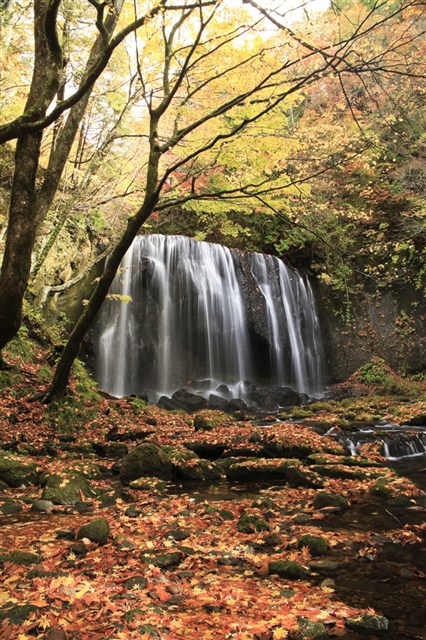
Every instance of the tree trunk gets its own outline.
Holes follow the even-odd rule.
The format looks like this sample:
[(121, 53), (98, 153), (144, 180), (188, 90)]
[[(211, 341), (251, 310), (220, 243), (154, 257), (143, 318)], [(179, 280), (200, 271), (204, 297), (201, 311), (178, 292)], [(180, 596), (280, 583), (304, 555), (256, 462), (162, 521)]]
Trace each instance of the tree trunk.
[(56, 368), (52, 382), (44, 397), (44, 402), (49, 402), (63, 395), (67, 387), (73, 364), (78, 355), (83, 339), (104, 302), (121, 261), (131, 244), (141, 226), (153, 211), (157, 200), (156, 196), (146, 201), (134, 218), (130, 219), (122, 237), (111, 253), (106, 263), (104, 270), (88, 303), (72, 331)]
[(15, 156), (16, 166), (12, 188), (8, 227), (3, 261), (0, 278), (0, 351), (17, 333), (21, 324), (23, 298), (27, 284), (31, 265), (31, 256), (36, 234), (36, 223), (34, 214), (35, 198), (35, 187), (42, 134), (37, 133), (18, 140)]
[[(31, 256), (36, 236), (37, 222), (35, 213), (36, 199), (36, 182), (42, 136), (42, 131), (18, 138), (15, 154), (15, 168), (12, 188), (5, 248), (0, 276), (0, 352), (4, 347), (17, 333), (21, 324), (23, 298), (28, 282), (31, 264)], [(62, 60), (61, 51), (57, 44), (55, 27), (50, 24), (49, 29), (50, 46), (46, 34), (47, 11), (50, 4), (48, 0), (34, 0), (34, 30), (35, 48), (34, 67), (31, 85), (25, 109), (43, 116), (46, 112), (58, 89)], [(56, 14), (48, 16), (55, 24)]]
[[(42, 136), (42, 131), (18, 139), (15, 157), (15, 169), (8, 223), (6, 244), (0, 278), (0, 352), (17, 333), (21, 324), (23, 299), (29, 280), (32, 253), (38, 228), (43, 221), (52, 203), (66, 162), (91, 93), (91, 88), (76, 105), (72, 108), (62, 131), (57, 138), (54, 150), (50, 157), (45, 179), (39, 193), (36, 198), (36, 182)], [(25, 110), (37, 111), (39, 117), (45, 115), (59, 88), (59, 80), (62, 69), (62, 54), (56, 34), (56, 13), (52, 11), (52, 6), (58, 7), (61, 1), (35, 0), (34, 11), (35, 51), (33, 78)], [(117, 0), (115, 12), (108, 15), (105, 21), (105, 32), (110, 36), (115, 28), (124, 0)], [(86, 70), (90, 69), (94, 61), (101, 53), (105, 42), (100, 34), (93, 46), (87, 63)], [(0, 367), (2, 362), (0, 354)]]
[(135, 215), (128, 220), (126, 228), (117, 244), (112, 251), (106, 263), (104, 270), (88, 303), (72, 331), (56, 368), (52, 383), (43, 398), (45, 402), (49, 402), (63, 395), (67, 387), (73, 363), (78, 355), (83, 339), (104, 302), (121, 261), (142, 225), (152, 213), (159, 199), (160, 189), (158, 185), (158, 171), (161, 154), (158, 142), (158, 124), (160, 115), (152, 111), (150, 127), (150, 152), (148, 162), (145, 196), (142, 205)]

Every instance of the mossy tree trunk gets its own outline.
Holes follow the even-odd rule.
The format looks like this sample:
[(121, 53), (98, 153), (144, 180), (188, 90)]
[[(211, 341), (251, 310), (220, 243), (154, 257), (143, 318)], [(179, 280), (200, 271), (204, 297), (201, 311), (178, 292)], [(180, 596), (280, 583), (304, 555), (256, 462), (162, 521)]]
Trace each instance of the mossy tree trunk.
[[(12, 187), (6, 240), (0, 279), (0, 352), (4, 347), (17, 333), (21, 324), (23, 299), (31, 267), (31, 257), (37, 230), (36, 201), (36, 184), (42, 137), (42, 131), (28, 134), (18, 138), (15, 154), (15, 169)], [(35, 48), (33, 76), (25, 110), (38, 117), (43, 117), (56, 94), (62, 69), (62, 53), (56, 33), (56, 17), (60, 0), (34, 0), (34, 36)]]
[[(41, 144), (43, 136), (43, 130), (18, 138), (15, 156), (15, 167), (4, 255), (0, 278), (0, 352), (17, 333), (21, 324), (23, 300), (30, 276), (31, 260), (38, 229), (48, 213), (58, 188), (59, 182), (93, 89), (92, 83), (77, 104), (72, 107), (64, 125), (55, 139), (44, 179), (38, 192), (36, 188)], [(24, 113), (30, 113), (32, 118), (40, 119), (45, 116), (61, 85), (62, 53), (56, 30), (57, 13), (61, 0), (35, 0), (34, 8), (35, 42), (34, 68), (31, 87)], [(102, 31), (96, 39), (90, 52), (81, 85), (86, 84), (87, 77), (102, 54), (117, 24), (124, 0), (116, 0), (115, 10), (106, 17)], [(4, 362), (0, 356), (0, 366)]]

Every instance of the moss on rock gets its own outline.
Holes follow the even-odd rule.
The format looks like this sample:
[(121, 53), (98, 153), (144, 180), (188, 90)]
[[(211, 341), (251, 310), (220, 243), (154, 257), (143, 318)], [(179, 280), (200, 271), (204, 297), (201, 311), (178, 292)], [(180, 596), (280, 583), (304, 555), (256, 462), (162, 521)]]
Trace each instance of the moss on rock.
[(312, 556), (316, 557), (321, 556), (326, 554), (328, 550), (328, 546), (327, 542), (324, 537), (306, 534), (301, 536), (298, 540), (298, 548), (301, 549), (304, 547), (308, 547), (310, 552)]
[(295, 561), (280, 561), (274, 561), (269, 563), (268, 568), (268, 573), (271, 575), (275, 575), (292, 580), (297, 580), (307, 576), (308, 572), (306, 568), (301, 564)]
[(98, 518), (82, 526), (79, 530), (77, 536), (79, 538), (87, 538), (92, 541), (102, 545), (106, 543), (111, 534), (110, 527), (108, 521), (104, 518)]

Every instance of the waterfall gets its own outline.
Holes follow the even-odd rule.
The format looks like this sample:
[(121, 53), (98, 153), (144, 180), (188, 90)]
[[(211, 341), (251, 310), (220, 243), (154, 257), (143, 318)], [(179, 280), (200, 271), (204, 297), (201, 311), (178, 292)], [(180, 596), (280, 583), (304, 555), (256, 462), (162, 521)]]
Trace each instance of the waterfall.
[[(102, 389), (117, 397), (133, 394), (147, 395), (151, 402), (182, 387), (197, 391), (207, 398), (211, 392), (224, 397), (245, 398), (250, 385), (289, 386), (299, 392), (313, 394), (322, 388), (322, 355), (320, 329), (312, 291), (306, 278), (288, 268), (277, 258), (260, 254), (245, 255), (215, 244), (194, 241), (184, 237), (152, 235), (137, 237), (123, 260), (100, 314), (95, 330), (96, 377)], [(255, 306), (262, 309), (262, 327), (256, 336), (250, 318), (252, 314), (246, 290), (251, 287), (251, 297), (256, 296)], [(267, 379), (257, 371), (259, 360), (263, 370), (268, 372)]]

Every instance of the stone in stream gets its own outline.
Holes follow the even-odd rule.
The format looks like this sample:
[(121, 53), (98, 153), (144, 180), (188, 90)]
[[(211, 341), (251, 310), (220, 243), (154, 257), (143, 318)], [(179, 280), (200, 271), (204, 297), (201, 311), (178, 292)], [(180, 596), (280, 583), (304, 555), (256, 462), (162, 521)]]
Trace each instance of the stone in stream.
[(387, 618), (383, 616), (366, 612), (358, 616), (347, 619), (345, 623), (348, 628), (361, 635), (370, 636), (385, 633), (389, 628), (389, 622)]
[(304, 547), (308, 547), (310, 552), (311, 556), (316, 557), (321, 556), (326, 554), (328, 550), (328, 546), (327, 542), (324, 537), (306, 534), (301, 536), (298, 540), (298, 549), (302, 549)]
[(298, 623), (299, 629), (290, 631), (289, 640), (327, 640), (328, 638), (324, 624), (321, 622), (312, 621), (308, 619), (303, 617), (299, 617)]
[(328, 507), (335, 507), (341, 511), (345, 511), (349, 506), (348, 501), (342, 496), (328, 492), (320, 492), (315, 495), (313, 502), (314, 509), (320, 509)]

